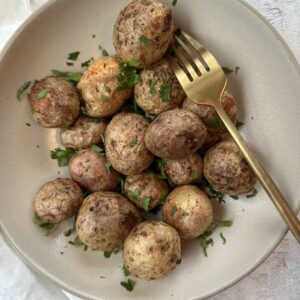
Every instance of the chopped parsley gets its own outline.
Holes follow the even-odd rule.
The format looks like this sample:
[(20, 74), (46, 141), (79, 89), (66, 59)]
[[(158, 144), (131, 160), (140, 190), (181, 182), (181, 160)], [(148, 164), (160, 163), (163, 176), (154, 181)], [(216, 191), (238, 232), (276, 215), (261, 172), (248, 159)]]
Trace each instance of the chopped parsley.
[(80, 53), (79, 51), (71, 53), (68, 54), (68, 58), (67, 59), (69, 60), (76, 61)]
[(118, 91), (126, 89), (130, 89), (134, 87), (141, 79), (140, 75), (137, 70), (139, 63), (135, 60), (130, 60), (130, 61), (119, 63), (120, 71), (121, 71), (117, 78), (119, 82), (118, 86), (116, 87), (116, 91)]
[(200, 185), (200, 186), (208, 191), (210, 197), (217, 199), (219, 202), (220, 203), (225, 203), (224, 196), (222, 193), (214, 189), (210, 183), (205, 179), (202, 179)]
[(66, 148), (65, 150), (58, 148), (56, 149), (51, 151), (51, 159), (57, 159), (59, 167), (67, 166), (72, 156), (76, 153), (76, 149), (72, 148)]
[(213, 240), (212, 238), (208, 238), (212, 233), (211, 231), (207, 231), (203, 233), (203, 234), (198, 237), (198, 239), (206, 257), (208, 256), (207, 253), (207, 249), (209, 246), (213, 246), (214, 242), (213, 244)]
[(129, 276), (130, 274), (130, 273), (126, 266), (125, 265), (124, 263), (122, 267), (122, 268), (124, 276)]
[(152, 197), (148, 196), (146, 198), (145, 196), (143, 200), (142, 207), (143, 207), (145, 211), (149, 211), (149, 208), (152, 201), (153, 200)]
[(52, 74), (57, 77), (61, 77), (67, 80), (70, 80), (75, 82), (79, 82), (80, 78), (81, 78), (82, 74), (81, 72), (71, 72), (55, 70), (51, 70)]
[(191, 215), (187, 212), (184, 212), (183, 211), (182, 216), (188, 216)]
[(166, 160), (162, 158), (160, 159), (158, 159), (158, 166), (160, 173), (161, 180), (162, 179), (168, 179), (165, 169), (166, 165)]
[(251, 198), (256, 196), (257, 195), (257, 191), (256, 188), (254, 188), (251, 193), (251, 194), (246, 195), (247, 198)]
[(230, 74), (234, 71), (233, 70), (227, 67), (222, 67), (224, 73), (226, 74)]
[(220, 236), (223, 241), (223, 245), (224, 244), (226, 243), (226, 239), (225, 238), (223, 235), (223, 233), (220, 233)]
[(62, 193), (66, 193), (66, 190), (64, 189), (59, 189), (58, 192)]
[(145, 36), (143, 35), (142, 34), (139, 38), (140, 41), (144, 44), (148, 46), (152, 45), (152, 41)]
[(29, 128), (31, 125), (30, 123), (26, 123), (26, 124)]
[(199, 175), (198, 174), (196, 170), (192, 170), (190, 175), (192, 179), (193, 178), (195, 178)]
[(171, 216), (174, 216), (176, 214), (177, 210), (176, 206), (175, 208), (174, 206), (171, 211)]
[(210, 128), (215, 128), (220, 126), (224, 124), (223, 123), (219, 116), (216, 117), (207, 123), (207, 127)]
[(138, 144), (138, 140), (135, 138), (133, 139), (132, 139), (130, 143), (130, 147), (134, 147), (133, 146)]
[(22, 100), (21, 99), (20, 97), (24, 91), (30, 86), (31, 82), (32, 81), (28, 81), (24, 83), (18, 88), (18, 89), (16, 93), (16, 96), (18, 100)]
[(120, 282), (121, 286), (123, 286), (126, 290), (131, 292), (133, 289), (135, 285), (135, 281), (130, 279), (128, 279), (127, 282), (123, 281)]
[(220, 220), (214, 219), (212, 223), (212, 225), (214, 228), (219, 227), (231, 227), (233, 223), (231, 220)]
[(236, 127), (239, 128), (245, 125), (244, 123), (238, 120), (237, 119)]
[(35, 213), (33, 217), (33, 223), (37, 225), (44, 231), (46, 236), (49, 235), (49, 234), (52, 230), (54, 228), (55, 224), (51, 223), (47, 223), (43, 222), (41, 218)]
[(73, 228), (71, 228), (65, 231), (64, 232), (64, 236), (68, 237), (73, 233), (75, 229)]
[(88, 59), (90, 60), (84, 61), (85, 62), (81, 63), (81, 66), (82, 68), (87, 67), (89, 66), (92, 60), (93, 59)]
[(172, 0), (172, 4), (174, 7), (177, 3), (177, 0)]
[(43, 98), (47, 95), (48, 91), (49, 90), (44, 89), (42, 90), (38, 93), (37, 100), (38, 98), (38, 100)]
[(106, 85), (104, 87), (106, 92), (109, 93), (111, 92), (111, 88)]
[(122, 195), (124, 192), (124, 186), (125, 182), (123, 178), (119, 176), (118, 175), (117, 180), (120, 184), (121, 190)]
[(75, 64), (71, 62), (67, 62), (66, 65), (69, 66), (73, 66)]
[(105, 164), (105, 166), (107, 173), (110, 173), (110, 169), (111, 165), (109, 161), (107, 160)]
[(101, 51), (103, 57), (108, 56), (109, 56), (109, 53), (104, 49), (102, 49), (102, 53)]
[(104, 251), (104, 253), (103, 253), (105, 258), (110, 258), (113, 252), (111, 251)]
[(108, 102), (109, 100), (109, 96), (105, 94), (101, 94), (101, 98), (103, 101), (104, 102)]
[(84, 244), (80, 239), (78, 236), (73, 240), (75, 241), (68, 241), (68, 243), (72, 245), (77, 247), (78, 246), (83, 246)]
[(135, 190), (129, 190), (128, 192), (128, 196), (134, 198), (136, 200), (139, 195), (140, 195), (140, 191), (137, 189)]
[(103, 156), (104, 154), (104, 149), (96, 145), (92, 145), (90, 149), (94, 152), (100, 156)]
[(105, 143), (105, 138), (102, 132), (101, 135), (101, 140), (104, 145)]
[(154, 96), (156, 95), (156, 90), (155, 88), (159, 79), (159, 78), (155, 76), (151, 79), (153, 80), (149, 80), (150, 90), (151, 95)]
[(236, 195), (231, 195), (230, 197), (235, 200), (238, 200), (240, 198)]
[(235, 73), (237, 76), (237, 74), (240, 69), (240, 67), (236, 66), (235, 69)]
[(160, 95), (162, 99), (162, 102), (168, 102), (170, 100), (171, 94), (171, 85), (169, 83), (165, 82), (161, 84), (160, 89)]

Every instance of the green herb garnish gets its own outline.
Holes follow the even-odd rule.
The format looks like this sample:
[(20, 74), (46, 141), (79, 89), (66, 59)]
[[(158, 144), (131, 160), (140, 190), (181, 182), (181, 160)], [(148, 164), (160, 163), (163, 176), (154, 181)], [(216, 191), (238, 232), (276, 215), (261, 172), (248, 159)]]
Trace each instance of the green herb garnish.
[(73, 66), (75, 64), (71, 62), (67, 62), (66, 65), (69, 66)]
[(235, 73), (237, 76), (237, 74), (240, 69), (240, 67), (236, 66), (235, 69)]
[(74, 232), (75, 228), (71, 228), (65, 231), (64, 232), (64, 236), (68, 237)]
[(71, 53), (68, 54), (68, 58), (67, 59), (69, 60), (76, 61), (80, 53), (79, 51)]
[(109, 53), (104, 49), (102, 49), (102, 56), (104, 57), (109, 56)]
[(58, 148), (53, 151), (51, 151), (51, 159), (57, 159), (59, 167), (67, 166), (72, 156), (76, 153), (76, 149), (72, 148), (67, 148), (64, 150)]
[(104, 251), (104, 253), (103, 253), (105, 258), (110, 258), (113, 252), (114, 251)]
[(171, 85), (169, 83), (165, 82), (161, 84), (160, 89), (160, 95), (162, 99), (162, 102), (168, 102), (170, 100), (171, 94)]
[(212, 225), (214, 228), (219, 227), (231, 227), (233, 223), (231, 220), (220, 220), (214, 219), (212, 223)]
[(26, 123), (26, 124), (29, 128), (31, 125), (30, 123)]
[(138, 140), (135, 138), (133, 139), (132, 139), (130, 143), (130, 147), (134, 147), (133, 146), (138, 144)]
[(124, 264), (123, 264), (122, 268), (124, 275), (125, 276), (129, 276), (130, 274), (129, 270), (128, 270)]
[(239, 128), (245, 125), (244, 123), (238, 120), (236, 124), (236, 127)]
[(237, 195), (233, 195), (229, 197), (233, 198), (231, 199), (238, 200), (239, 198)]
[(220, 126), (224, 124), (223, 123), (219, 116), (216, 117), (207, 123), (207, 127), (210, 128), (215, 128)]
[(183, 211), (182, 216), (188, 216), (191, 215), (187, 212), (184, 212)]
[(251, 194), (246, 195), (247, 198), (251, 198), (256, 196), (257, 194), (257, 190), (254, 188), (251, 193)]
[(121, 286), (123, 286), (126, 290), (131, 292), (133, 289), (135, 285), (135, 281), (130, 279), (128, 279), (127, 282), (123, 281), (120, 282)]
[(176, 214), (177, 210), (176, 206), (175, 208), (174, 206), (171, 211), (171, 216), (174, 216)]
[(119, 91), (125, 89), (130, 89), (134, 87), (141, 79), (140, 75), (137, 70), (138, 65), (140, 64), (135, 60), (131, 60), (129, 61), (120, 63), (119, 65), (121, 71), (117, 78), (119, 82), (118, 86), (116, 87), (116, 91)]
[(47, 223), (43, 222), (41, 218), (35, 213), (33, 217), (33, 223), (34, 223), (44, 231), (46, 236), (49, 235), (49, 234), (52, 230), (54, 228), (55, 224), (51, 223)]
[(172, 4), (174, 7), (177, 3), (177, 0), (172, 0)]
[(223, 71), (225, 74), (229, 74), (233, 72), (233, 70), (228, 68), (229, 67), (222, 67)]
[(224, 237), (222, 233), (220, 233), (220, 237), (222, 238), (223, 242), (224, 245), (226, 243), (226, 239)]
[(90, 149), (94, 152), (100, 156), (102, 156), (106, 153), (104, 153), (104, 149), (96, 145), (92, 145)]
[(109, 93), (111, 92), (111, 88), (106, 85), (104, 87), (106, 92)]
[(136, 198), (140, 195), (140, 191), (137, 189), (135, 190), (129, 190), (128, 192), (128, 196), (133, 198), (136, 199), (138, 199)]
[(207, 249), (210, 245), (213, 246), (213, 239), (211, 238), (207, 239), (207, 237), (211, 235), (211, 232), (205, 232), (205, 233), (198, 237), (198, 239), (206, 257), (208, 256), (207, 253)]
[(68, 241), (68, 243), (74, 246), (82, 246), (85, 244), (79, 239), (78, 235), (74, 240), (75, 241)]
[(91, 59), (90, 59), (86, 61), (82, 63), (81, 62), (81, 66), (82, 68), (87, 67), (89, 66), (91, 61), (93, 60)]
[(195, 178), (199, 175), (198, 174), (196, 170), (192, 170), (190, 175), (192, 179), (193, 178)]
[(110, 169), (111, 165), (109, 161), (107, 160), (105, 164), (105, 167), (108, 173), (110, 173)]
[(118, 175), (117, 180), (120, 184), (121, 190), (122, 195), (124, 192), (124, 186), (125, 182), (123, 178), (119, 176)]
[(143, 43), (148, 46), (152, 45), (152, 41), (145, 36), (143, 35), (142, 34), (139, 38), (139, 40)]
[(38, 98), (38, 100), (43, 98), (47, 95), (48, 91), (49, 90), (44, 89), (42, 90), (38, 93), (37, 100)]
[(168, 177), (165, 170), (166, 164), (166, 160), (161, 158), (162, 159), (158, 159), (158, 166), (160, 173), (160, 175), (161, 179), (168, 179)]
[(52, 74), (57, 77), (61, 77), (67, 80), (70, 80), (75, 82), (79, 82), (80, 78), (81, 78), (82, 74), (81, 72), (68, 72), (56, 70), (51, 70)]
[(24, 83), (23, 83), (18, 89), (16, 93), (16, 96), (18, 100), (22, 100), (21, 99), (20, 97), (23, 92), (30, 86), (31, 82), (32, 81), (28, 81)]
[(101, 94), (101, 98), (103, 101), (104, 102), (108, 102), (109, 100), (109, 96), (105, 95), (106, 94)]
[(149, 208), (152, 201), (152, 197), (148, 196), (149, 197), (144, 197), (143, 201), (142, 206), (143, 207), (145, 211), (149, 211)]
[(153, 79), (149, 81), (150, 88), (150, 92), (152, 96), (155, 96), (156, 94), (156, 90), (155, 88), (159, 79), (159, 78), (155, 76), (156, 77), (151, 78)]

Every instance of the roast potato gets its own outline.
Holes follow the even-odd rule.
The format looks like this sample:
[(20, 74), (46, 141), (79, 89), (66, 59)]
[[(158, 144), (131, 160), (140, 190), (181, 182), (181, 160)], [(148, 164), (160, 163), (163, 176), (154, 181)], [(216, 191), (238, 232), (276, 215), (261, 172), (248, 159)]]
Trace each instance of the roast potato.
[[(210, 147), (221, 139), (227, 132), (227, 130), (220, 120), (217, 113), (213, 107), (208, 105), (202, 105), (196, 104), (190, 100), (191, 99), (186, 98), (182, 105), (182, 109), (191, 111), (197, 114), (201, 119), (206, 126), (208, 130), (208, 135), (204, 143), (205, 146)], [(226, 90), (221, 98), (220, 102), (234, 124), (236, 124), (237, 120), (237, 104), (230, 92)]]
[(99, 144), (101, 141), (101, 136), (105, 137), (104, 136), (107, 124), (102, 120), (97, 118), (83, 117), (79, 117), (75, 124), (66, 129), (62, 130), (61, 135), (61, 140), (62, 144), (66, 147), (70, 147), (78, 149), (88, 148), (94, 144)]
[(213, 209), (209, 198), (204, 192), (195, 186), (191, 185), (184, 185), (174, 189), (168, 196), (163, 207), (163, 215), (164, 221), (173, 227), (177, 230), (181, 238), (186, 239), (192, 239), (204, 233), (211, 224), (213, 220)]
[(69, 172), (72, 178), (81, 186), (92, 192), (101, 191), (114, 191), (118, 185), (118, 173), (114, 169), (110, 167), (107, 160), (105, 156), (102, 156), (95, 152), (90, 149), (85, 149), (80, 151), (73, 155), (69, 162), (68, 166)]
[(161, 278), (169, 274), (181, 260), (181, 243), (180, 238), (176, 230), (167, 224), (157, 221), (147, 221), (138, 225), (131, 231), (124, 244), (123, 255), (125, 267), (129, 270), (131, 274), (139, 278), (148, 280)]
[(149, 126), (145, 135), (145, 142), (147, 147), (153, 154), (162, 158), (171, 159), (181, 159), (185, 157), (200, 148), (203, 144), (207, 136), (207, 129), (203, 123), (197, 115), (189, 111), (178, 109), (173, 109), (165, 112), (159, 115)]
[(132, 175), (141, 173), (143, 170), (147, 169), (152, 162), (154, 157), (145, 146), (144, 138), (145, 132), (149, 124), (141, 115), (123, 112), (116, 115), (108, 125), (105, 138), (105, 146), (107, 158), (110, 162), (114, 169), (125, 175)]
[(82, 203), (83, 199), (83, 194), (80, 188), (77, 183), (70, 179), (66, 178), (59, 178), (43, 184), (37, 192), (34, 198), (34, 209), (35, 213), (39, 216), (44, 223), (59, 223), (67, 219), (76, 214), (80, 207)]
[(201, 157), (197, 152), (194, 152), (181, 159), (175, 160), (166, 159), (164, 168), (166, 173), (168, 177), (171, 182), (177, 185), (181, 185), (188, 184), (195, 182), (201, 179), (203, 175), (203, 161)]
[(124, 188), (127, 197), (140, 208), (144, 209), (146, 211), (150, 210), (155, 207), (159, 204), (163, 202), (169, 192), (168, 186), (166, 182), (162, 179), (158, 178), (158, 176), (149, 172), (145, 171), (139, 174), (127, 176), (125, 181)]
[(171, 10), (168, 6), (156, 0), (138, 0), (130, 3), (121, 11), (114, 27), (113, 38), (113, 43), (119, 57), (124, 61), (134, 60), (138, 62), (140, 67), (148, 66), (159, 60), (165, 53), (172, 38), (174, 29)]
[(80, 106), (79, 97), (74, 86), (66, 80), (60, 77), (48, 76), (33, 84), (29, 98), (29, 102), (33, 116), (37, 123), (43, 127), (49, 128), (64, 127), (70, 125), (75, 122), (79, 114)]
[(119, 82), (117, 78), (120, 73), (119, 58), (115, 56), (105, 56), (94, 61), (84, 72), (77, 86), (81, 92), (86, 104), (87, 115), (94, 117), (105, 117), (110, 116), (117, 112), (131, 95), (132, 93), (132, 89), (124, 89), (116, 91)]
[(140, 75), (142, 80), (136, 84), (134, 89), (135, 99), (138, 105), (146, 112), (152, 115), (158, 115), (163, 112), (178, 107), (182, 102), (185, 96), (185, 94), (175, 75), (172, 70), (168, 60), (165, 58), (160, 59), (155, 65), (142, 70)]
[(218, 143), (207, 151), (204, 157), (204, 176), (215, 189), (224, 194), (233, 195), (237, 195), (250, 192), (254, 188), (256, 181), (255, 176), (235, 143), (231, 138)]
[(94, 250), (111, 251), (122, 249), (126, 238), (134, 227), (142, 220), (138, 210), (133, 204), (124, 197), (116, 193), (110, 192), (96, 192), (85, 198), (77, 216), (76, 225), (76, 229), (80, 240)]

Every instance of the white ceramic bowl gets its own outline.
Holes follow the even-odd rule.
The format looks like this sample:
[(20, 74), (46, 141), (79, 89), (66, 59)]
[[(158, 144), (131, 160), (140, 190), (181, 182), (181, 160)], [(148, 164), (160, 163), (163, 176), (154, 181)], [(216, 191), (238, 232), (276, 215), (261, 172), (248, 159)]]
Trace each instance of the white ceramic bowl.
[[(133, 292), (129, 293), (120, 286), (120, 281), (124, 279), (121, 269), (122, 263), (121, 253), (106, 260), (100, 252), (84, 251), (68, 245), (68, 238), (64, 237), (63, 231), (70, 226), (67, 222), (63, 224), (48, 237), (43, 236), (38, 228), (32, 222), (32, 198), (38, 187), (44, 182), (58, 176), (57, 162), (50, 159), (49, 150), (58, 145), (57, 130), (47, 130), (37, 126), (33, 121), (25, 98), (20, 102), (16, 100), (16, 89), (26, 80), (38, 79), (49, 74), (51, 69), (80, 70), (79, 62), (71, 68), (66, 66), (67, 54), (76, 50), (81, 51), (80, 62), (100, 55), (97, 45), (100, 44), (113, 54), (112, 37), (113, 25), (120, 10), (129, 1), (97, 0), (62, 0), (52, 1), (36, 13), (19, 29), (1, 54), (0, 69), (0, 113), (1, 139), (0, 158), (1, 163), (0, 186), (1, 191), (0, 208), (0, 227), (10, 243), (28, 264), (66, 290), (85, 298), (100, 299), (190, 299), (206, 297), (232, 284), (247, 274), (269, 254), (286, 232), (286, 227), (264, 191), (259, 186), (256, 198), (234, 200), (229, 198), (225, 204), (215, 204), (217, 216), (235, 221), (231, 228), (217, 230), (214, 235), (215, 245), (208, 250), (208, 258), (205, 257), (197, 241), (183, 243), (183, 258), (181, 263), (171, 275), (161, 280), (147, 282), (138, 280)], [(176, 24), (196, 37), (212, 51), (223, 65), (233, 68), (239, 66), (239, 72), (230, 76), (231, 89), (239, 104), (239, 118), (246, 124), (241, 131), (278, 184), (295, 210), (299, 209), (300, 158), (299, 154), (300, 142), (299, 128), (300, 104), (300, 72), (294, 58), (278, 34), (255, 12), (242, 1), (218, 0), (179, 0), (177, 6), (173, 8)], [(228, 242), (223, 245), (219, 235), (222, 231)], [(61, 177), (66, 174), (66, 170), (60, 170)], [(26, 126), (27, 121), (32, 127)]]

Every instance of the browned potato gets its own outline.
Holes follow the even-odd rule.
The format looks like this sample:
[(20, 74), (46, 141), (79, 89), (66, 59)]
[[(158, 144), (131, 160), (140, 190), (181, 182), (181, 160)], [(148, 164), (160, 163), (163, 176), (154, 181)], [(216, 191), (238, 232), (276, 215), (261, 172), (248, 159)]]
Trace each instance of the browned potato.
[(218, 143), (207, 151), (204, 158), (204, 176), (215, 189), (222, 193), (230, 195), (237, 195), (247, 193), (253, 189), (256, 182), (255, 176), (235, 143), (231, 138)]
[[(191, 111), (197, 114), (201, 119), (206, 126), (208, 130), (208, 135), (206, 139), (204, 144), (209, 147), (219, 141), (227, 131), (226, 127), (221, 123), (217, 113), (213, 107), (206, 105), (199, 105), (194, 103), (190, 99), (186, 98), (183, 103), (182, 108), (185, 110)], [(237, 122), (237, 104), (235, 100), (231, 94), (227, 91), (225, 91), (221, 99), (221, 103), (224, 109), (227, 113), (231, 119), (234, 124)]]
[(200, 148), (207, 136), (207, 129), (203, 123), (197, 115), (189, 111), (178, 109), (173, 109), (165, 112), (159, 115), (149, 126), (145, 135), (145, 142), (148, 149), (157, 156), (168, 159), (181, 159), (185, 157)]
[(130, 3), (122, 10), (114, 26), (113, 39), (114, 46), (119, 57), (124, 61), (135, 60), (139, 62), (140, 67), (148, 66), (157, 61), (163, 56), (167, 49), (172, 38), (174, 29), (171, 10), (167, 5), (155, 0), (138, 0)]
[(204, 192), (195, 186), (189, 185), (184, 185), (174, 189), (167, 198), (163, 207), (163, 215), (164, 221), (173, 227), (178, 231), (181, 238), (186, 239), (193, 239), (204, 233), (211, 224), (213, 220), (213, 209), (209, 198)]
[(119, 84), (117, 77), (120, 73), (120, 69), (119, 65), (120, 61), (118, 57), (114, 56), (107, 56), (95, 60), (84, 72), (77, 86), (79, 90), (81, 90), (82, 95), (86, 103), (87, 115), (94, 117), (103, 117), (110, 116), (117, 112), (131, 95), (132, 93), (132, 89), (125, 89), (116, 91), (116, 88)]
[(110, 162), (114, 169), (126, 175), (132, 175), (137, 174), (148, 168), (153, 161), (154, 157), (145, 146), (144, 138), (145, 132), (149, 124), (141, 115), (123, 112), (116, 115), (107, 126), (105, 141), (105, 146), (107, 158)]
[(59, 223), (69, 218), (75, 214), (79, 209), (83, 200), (83, 195), (81, 190), (77, 183), (70, 179), (66, 178), (60, 178), (50, 181), (42, 185), (40, 189), (37, 192), (34, 198), (34, 208), (35, 212), (41, 219), (45, 223)]
[(136, 103), (146, 112), (152, 115), (158, 115), (163, 112), (178, 107), (182, 102), (185, 96), (185, 94), (177, 79), (172, 70), (167, 59), (163, 58), (155, 64), (155, 65), (142, 70), (141, 73), (141, 81), (136, 84), (134, 91)]
[(176, 230), (167, 224), (157, 221), (147, 221), (138, 225), (131, 231), (124, 244), (123, 256), (124, 260), (124, 264), (131, 274), (139, 278), (148, 280), (161, 278), (169, 274), (181, 260), (181, 243), (180, 238)]
[(122, 249), (124, 241), (134, 227), (143, 220), (142, 219), (136, 207), (124, 197), (116, 193), (108, 192), (97, 192), (90, 195), (84, 200), (77, 217), (76, 224), (76, 229), (79, 237), (82, 242), (89, 246), (94, 250), (111, 251)]
[(44, 127), (51, 128), (68, 126), (75, 122), (79, 114), (80, 107), (79, 98), (75, 88), (71, 83), (60, 77), (48, 76), (33, 84), (29, 97), (29, 101), (34, 119), (36, 120), (38, 124)]
[(163, 202), (169, 192), (168, 186), (165, 181), (157, 177), (156, 174), (152, 174), (146, 171), (139, 174), (127, 176), (126, 181), (125, 179), (124, 189), (127, 197), (140, 208), (144, 209), (146, 211), (150, 210), (155, 207), (159, 204)]
[(197, 181), (201, 179), (203, 175), (203, 161), (200, 155), (196, 152), (190, 154), (184, 158), (176, 160), (172, 160), (168, 159), (165, 160), (165, 165), (164, 169), (170, 181), (177, 185), (189, 184)]
[(107, 124), (102, 120), (97, 118), (83, 117), (79, 117), (75, 124), (65, 130), (62, 130), (61, 135), (61, 140), (62, 144), (66, 147), (70, 147), (78, 149), (88, 148), (94, 144), (98, 144), (101, 143), (101, 136), (105, 137), (104, 136)]
[(114, 191), (118, 184), (118, 173), (112, 168), (110, 166), (105, 156), (101, 156), (95, 152), (90, 149), (86, 149), (80, 151), (73, 155), (69, 163), (68, 167), (71, 177), (83, 187), (87, 189), (92, 192), (101, 191)]

